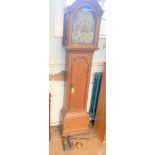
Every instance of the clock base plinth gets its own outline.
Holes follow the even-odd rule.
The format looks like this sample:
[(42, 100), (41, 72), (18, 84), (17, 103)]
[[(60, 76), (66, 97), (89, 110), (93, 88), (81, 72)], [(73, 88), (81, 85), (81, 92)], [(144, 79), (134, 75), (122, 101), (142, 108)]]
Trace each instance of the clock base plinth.
[(60, 129), (62, 136), (72, 135), (79, 134), (87, 132), (89, 132), (89, 114), (86, 112), (67, 112), (64, 116), (63, 122), (60, 126)]

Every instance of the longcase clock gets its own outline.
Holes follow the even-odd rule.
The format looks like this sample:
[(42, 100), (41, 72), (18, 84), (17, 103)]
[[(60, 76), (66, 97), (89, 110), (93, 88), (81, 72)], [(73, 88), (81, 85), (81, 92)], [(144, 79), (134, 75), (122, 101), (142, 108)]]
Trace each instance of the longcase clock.
[(65, 93), (65, 101), (64, 106), (61, 112), (61, 119), (62, 121), (60, 126), (61, 128), (62, 135), (69, 135), (84, 132), (88, 130), (89, 126), (89, 115), (86, 110), (87, 106), (88, 91), (89, 87), (92, 59), (94, 51), (98, 49), (98, 42), (100, 26), (101, 18), (103, 12), (100, 6), (96, 0), (76, 0), (73, 4), (65, 9), (64, 16), (63, 38), (62, 43), (63, 46), (66, 50), (67, 54), (67, 81)]

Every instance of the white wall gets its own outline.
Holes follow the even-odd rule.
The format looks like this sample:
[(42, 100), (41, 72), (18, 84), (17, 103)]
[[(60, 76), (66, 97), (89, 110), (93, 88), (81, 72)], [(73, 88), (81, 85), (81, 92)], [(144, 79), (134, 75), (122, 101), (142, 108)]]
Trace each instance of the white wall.
[[(49, 35), (49, 73), (52, 74), (60, 72), (65, 70), (65, 66), (66, 62), (65, 58), (66, 54), (65, 49), (62, 48), (62, 43), (61, 45), (62, 40), (61, 33), (61, 28), (62, 24), (59, 24), (62, 22), (62, 18), (64, 5), (64, 0), (50, 0), (50, 6), (49, 11), (50, 9), (49, 22), (50, 26)], [(64, 99), (64, 90), (65, 82), (63, 81), (50, 81), (49, 84), (49, 91), (50, 91), (52, 95), (51, 104), (51, 123), (50, 121), (51, 126), (58, 125), (59, 123), (60, 111), (63, 105)], [(89, 91), (87, 107), (87, 111), (89, 110), (90, 104), (91, 93), (93, 85), (93, 76), (95, 72), (102, 72), (103, 68), (103, 64), (106, 58), (105, 45), (105, 38), (100, 38), (99, 41), (99, 47), (100, 49), (94, 53), (93, 60), (91, 76)], [(59, 30), (57, 26), (57, 25), (59, 25)]]

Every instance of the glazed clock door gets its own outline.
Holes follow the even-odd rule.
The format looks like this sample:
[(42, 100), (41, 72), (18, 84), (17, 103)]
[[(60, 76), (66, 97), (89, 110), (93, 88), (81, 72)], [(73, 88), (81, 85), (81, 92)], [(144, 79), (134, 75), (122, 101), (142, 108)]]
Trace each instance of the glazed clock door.
[(71, 56), (70, 63), (70, 88), (69, 103), (69, 110), (72, 111), (85, 111), (86, 107), (86, 100), (87, 92), (86, 90), (88, 85), (88, 81), (90, 68), (89, 61), (90, 57), (85, 57), (78, 55), (74, 54)]
[(96, 27), (95, 23), (96, 23), (95, 17), (95, 13), (92, 9), (92, 8), (86, 5), (84, 6), (78, 10), (76, 14), (74, 15), (73, 22), (73, 28), (72, 32), (73, 30), (72, 37), (72, 44), (90, 44), (94, 42), (95, 32), (95, 25)]

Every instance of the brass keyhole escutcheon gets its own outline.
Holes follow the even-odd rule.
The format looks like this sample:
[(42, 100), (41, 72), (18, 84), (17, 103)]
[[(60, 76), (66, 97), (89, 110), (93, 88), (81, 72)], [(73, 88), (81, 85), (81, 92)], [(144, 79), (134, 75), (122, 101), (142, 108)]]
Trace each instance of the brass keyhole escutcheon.
[(74, 86), (75, 85), (71, 84), (71, 94), (74, 94), (75, 91)]

